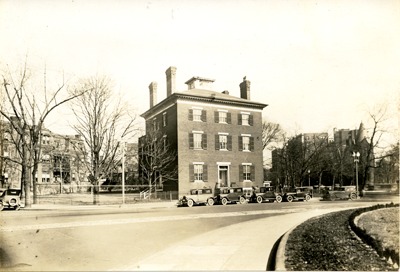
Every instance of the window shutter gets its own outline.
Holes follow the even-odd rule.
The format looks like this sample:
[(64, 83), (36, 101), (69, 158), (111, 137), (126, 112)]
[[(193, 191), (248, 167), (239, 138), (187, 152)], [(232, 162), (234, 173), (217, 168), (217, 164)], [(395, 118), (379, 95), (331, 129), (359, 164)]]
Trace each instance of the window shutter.
[(190, 149), (194, 149), (194, 142), (193, 133), (189, 133), (189, 147)]
[(239, 151), (243, 151), (243, 140), (242, 136), (238, 136), (238, 144), (239, 142), (238, 147)]
[(240, 164), (239, 167), (239, 182), (243, 182), (243, 165)]
[(193, 109), (189, 109), (189, 112), (188, 117), (189, 121), (193, 121)]
[(219, 123), (219, 113), (220, 112), (216, 111), (214, 113), (214, 119), (215, 123)]
[(253, 126), (253, 115), (249, 115), (249, 125), (252, 126)]
[(205, 110), (202, 110), (201, 119), (201, 121), (206, 122), (207, 120), (207, 115)]
[(207, 134), (202, 134), (202, 149), (207, 150)]
[(238, 116), (238, 125), (242, 125), (242, 114), (239, 113)]
[(208, 171), (207, 166), (205, 163), (203, 166), (203, 182), (208, 182)]
[(255, 167), (253, 164), (251, 167), (251, 173), (250, 180), (254, 182), (255, 180)]
[(189, 180), (190, 182), (194, 182), (194, 166), (191, 162), (189, 165)]
[(215, 150), (219, 150), (219, 136), (217, 133), (215, 136)]
[(254, 137), (250, 137), (250, 151), (254, 151)]
[(230, 124), (232, 123), (231, 118), (231, 114), (229, 111), (227, 114), (227, 123)]
[(233, 136), (229, 135), (227, 137), (227, 149), (230, 151), (232, 151), (232, 137)]

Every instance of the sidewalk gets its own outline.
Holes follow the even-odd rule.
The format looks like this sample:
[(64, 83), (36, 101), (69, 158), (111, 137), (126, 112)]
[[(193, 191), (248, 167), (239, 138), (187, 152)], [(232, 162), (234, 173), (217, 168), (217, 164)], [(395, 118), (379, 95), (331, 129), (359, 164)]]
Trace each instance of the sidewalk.
[(336, 208), (334, 209), (317, 209), (310, 211), (298, 213), (294, 213), (249, 221), (222, 228), (199, 235), (174, 244), (163, 250), (155, 253), (141, 261), (125, 267), (116, 268), (117, 271), (137, 271), (150, 270), (154, 271), (191, 270), (240, 270), (265, 271), (270, 253), (275, 242), (286, 232), (295, 226), (310, 218), (327, 213), (345, 209), (346, 208)]
[(29, 208), (21, 207), (21, 210), (59, 210), (63, 211), (82, 210), (91, 210), (114, 209), (149, 209), (172, 208), (176, 208), (176, 201), (154, 201), (148, 202), (142, 201), (144, 202), (139, 202), (132, 204), (117, 204), (111, 205), (113, 204), (103, 205), (72, 205), (50, 204), (34, 204)]

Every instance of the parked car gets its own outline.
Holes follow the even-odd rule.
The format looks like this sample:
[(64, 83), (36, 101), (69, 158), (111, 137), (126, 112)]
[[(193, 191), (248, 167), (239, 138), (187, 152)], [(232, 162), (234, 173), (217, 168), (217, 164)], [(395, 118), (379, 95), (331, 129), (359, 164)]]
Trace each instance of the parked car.
[(249, 198), (248, 196), (248, 201), (251, 203), (274, 202), (275, 201), (279, 203), (282, 202), (282, 195), (274, 190), (274, 187), (270, 186), (266, 187), (254, 188), (252, 193)]
[(21, 205), (21, 199), (20, 201), (21, 194), (21, 190), (19, 189), (8, 189), (4, 191), (3, 191), (1, 195), (0, 196), (0, 210), (2, 210), (5, 208), (9, 208), (17, 210), (19, 210)]
[(297, 187), (293, 189), (289, 189), (285, 190), (285, 192), (283, 196), (283, 200), (289, 202), (291, 202), (295, 200), (302, 201), (307, 201), (311, 200), (312, 196), (312, 189), (311, 189), (308, 187)]
[(229, 203), (235, 203), (240, 202), (238, 203), (243, 204), (247, 202), (245, 194), (242, 187), (221, 187), (215, 189), (214, 198), (215, 203), (218, 204), (226, 205)]
[(208, 188), (203, 188), (205, 189), (194, 189), (190, 190), (189, 194), (184, 196), (180, 199), (179, 200), (177, 204), (178, 207), (186, 206), (191, 207), (195, 205), (208, 205), (212, 206), (214, 204), (214, 200), (213, 196), (212, 189)]
[(334, 187), (333, 190), (326, 190), (323, 194), (322, 199), (325, 200), (348, 199), (354, 200), (358, 199), (357, 198), (356, 186), (343, 186), (339, 187)]

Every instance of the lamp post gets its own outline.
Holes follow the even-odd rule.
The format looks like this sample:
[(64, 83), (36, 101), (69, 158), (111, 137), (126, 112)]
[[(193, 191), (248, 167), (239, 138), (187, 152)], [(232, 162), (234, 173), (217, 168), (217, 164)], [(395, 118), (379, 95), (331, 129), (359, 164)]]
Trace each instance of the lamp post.
[(308, 185), (310, 188), (310, 170), (308, 170)]
[(360, 152), (353, 152), (353, 154), (352, 155), (354, 160), (356, 173), (356, 187), (357, 199), (359, 194), (358, 183), (358, 165), (360, 156)]

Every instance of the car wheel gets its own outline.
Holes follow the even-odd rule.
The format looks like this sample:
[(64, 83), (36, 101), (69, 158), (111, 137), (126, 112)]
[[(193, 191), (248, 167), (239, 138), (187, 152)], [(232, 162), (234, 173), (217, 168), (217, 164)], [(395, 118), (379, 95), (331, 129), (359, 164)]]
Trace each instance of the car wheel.
[(15, 206), (15, 209), (16, 211), (20, 210), (20, 205), (16, 205), (18, 206)]
[(282, 203), (282, 196), (278, 195), (276, 197), (276, 202), (280, 203), (281, 201)]
[(207, 201), (207, 203), (209, 206), (213, 206), (214, 204), (214, 199), (213, 198), (209, 198)]
[(294, 201), (293, 200), (293, 196), (289, 195), (287, 197), (287, 201), (290, 202)]
[(228, 201), (226, 198), (222, 198), (221, 202), (222, 204), (223, 205), (227, 205)]
[(263, 202), (263, 198), (261, 196), (257, 196), (257, 200), (256, 198), (257, 203), (262, 203)]
[(306, 195), (305, 197), (305, 201), (309, 201), (311, 198), (311, 196), (310, 195)]
[(352, 200), (356, 200), (357, 198), (356, 194), (354, 193), (353, 192), (350, 196), (351, 201)]
[(245, 204), (246, 202), (246, 200), (242, 195), (239, 200), (240, 205), (241, 204)]
[(11, 198), (9, 201), (9, 205), (12, 207), (15, 207), (17, 204), (17, 200), (15, 198)]
[(193, 207), (194, 203), (195, 202), (191, 199), (189, 199), (187, 203), (188, 207)]
[(0, 203), (0, 210), (1, 212), (4, 208), (4, 207), (3, 203)]

